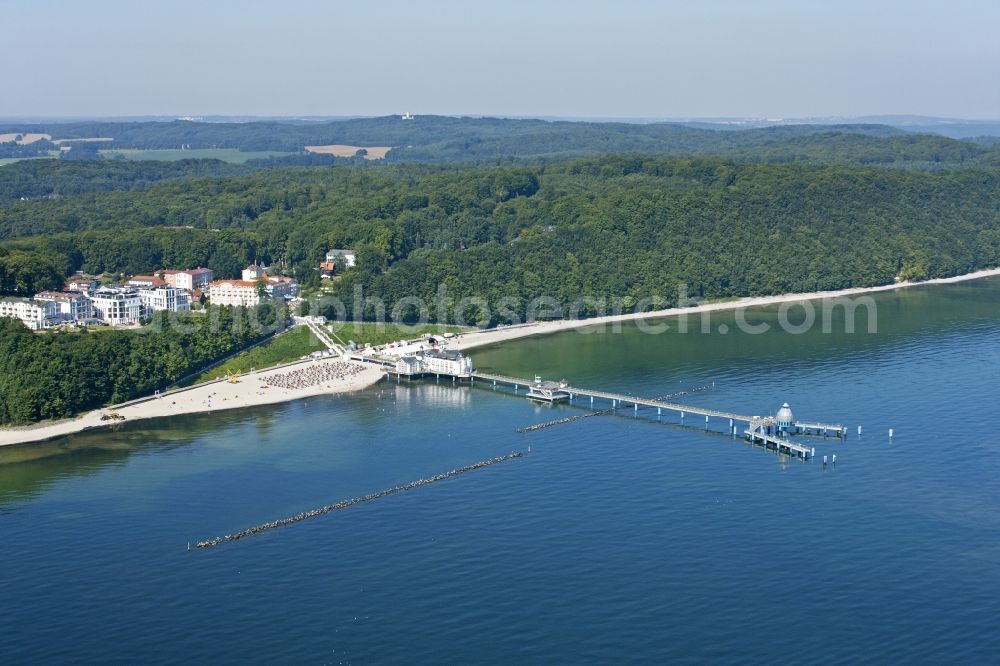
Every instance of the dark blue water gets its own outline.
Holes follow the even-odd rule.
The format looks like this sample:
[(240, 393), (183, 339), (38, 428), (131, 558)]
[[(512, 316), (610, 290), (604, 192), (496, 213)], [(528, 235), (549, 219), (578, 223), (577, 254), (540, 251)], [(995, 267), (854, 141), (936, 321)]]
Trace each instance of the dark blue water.
[[(658, 422), (654, 411), (593, 418), (521, 435), (515, 428), (584, 411), (582, 407), (539, 407), (503, 391), (429, 383), (385, 384), (355, 396), (319, 398), (268, 408), (131, 424), (119, 430), (0, 452), (0, 658), (4, 663), (208, 661), (218, 663), (569, 663), (635, 661), (996, 663), (1000, 657), (1000, 435), (1000, 281), (982, 281), (879, 296), (878, 334), (643, 334), (626, 325), (620, 333), (562, 334), (475, 353), (476, 365), (513, 374), (569, 378), (575, 384), (655, 396), (715, 381), (715, 388), (684, 398), (693, 403), (755, 414), (769, 413), (787, 399), (800, 417), (845, 422), (853, 429), (848, 441), (814, 440), (818, 456), (837, 454), (837, 466), (789, 460), (719, 433), (726, 424)], [(187, 550), (187, 544), (529, 446), (529, 456), (211, 550)], [(753, 315), (771, 322), (772, 310)]]

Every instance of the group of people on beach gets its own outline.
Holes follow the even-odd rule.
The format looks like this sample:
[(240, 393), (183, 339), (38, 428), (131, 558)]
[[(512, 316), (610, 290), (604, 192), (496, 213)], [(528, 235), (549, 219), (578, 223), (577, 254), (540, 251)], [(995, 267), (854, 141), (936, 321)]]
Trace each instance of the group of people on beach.
[(363, 372), (365, 367), (357, 364), (340, 361), (322, 363), (303, 368), (264, 377), (263, 381), (270, 386), (288, 389), (301, 389), (315, 386), (332, 381), (340, 381)]

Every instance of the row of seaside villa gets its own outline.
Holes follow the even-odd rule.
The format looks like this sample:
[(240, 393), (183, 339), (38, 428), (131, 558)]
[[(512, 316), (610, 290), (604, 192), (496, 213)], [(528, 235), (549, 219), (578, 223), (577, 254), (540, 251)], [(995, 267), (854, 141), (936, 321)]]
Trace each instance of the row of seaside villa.
[(33, 331), (63, 326), (109, 325), (114, 326), (134, 326), (158, 311), (182, 312), (191, 310), (191, 303), (206, 297), (213, 305), (251, 307), (269, 299), (289, 300), (298, 295), (298, 286), (292, 278), (270, 275), (266, 267), (254, 264), (244, 269), (240, 280), (215, 280), (213, 270), (206, 268), (155, 271), (153, 275), (136, 275), (122, 284), (100, 286), (97, 278), (78, 274), (67, 281), (63, 291), (46, 291), (37, 293), (33, 298), (0, 298), (0, 317), (17, 318)]

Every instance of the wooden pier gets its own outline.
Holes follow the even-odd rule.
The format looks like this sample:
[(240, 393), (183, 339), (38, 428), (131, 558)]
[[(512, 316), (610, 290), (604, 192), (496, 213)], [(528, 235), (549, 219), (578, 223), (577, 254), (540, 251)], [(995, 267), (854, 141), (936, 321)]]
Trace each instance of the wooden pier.
[[(688, 414), (749, 423), (754, 417), (728, 412), (652, 399), (648, 399), (629, 395), (570, 386), (561, 389), (570, 394), (571, 401), (579, 397), (586, 397), (611, 401), (614, 409), (630, 406), (636, 411), (639, 406), (655, 408), (661, 411), (666, 410), (680, 413), (682, 418)], [(504, 385), (527, 388), (533, 383), (529, 380), (507, 376), (475, 372), (471, 375), (473, 380), (491, 382), (495, 385)]]
[(752, 443), (759, 443), (768, 448), (773, 448), (779, 451), (805, 458), (813, 457), (814, 449), (793, 442), (777, 434), (776, 423), (773, 418), (754, 418), (744, 433)]
[(797, 432), (809, 435), (825, 436), (830, 435), (835, 435), (839, 437), (845, 437), (847, 434), (846, 426), (835, 424), (831, 424), (812, 422), (806, 422), (796, 421), (794, 424)]
[[(847, 429), (845, 425), (806, 421), (792, 421), (787, 404), (783, 408), (787, 411), (787, 421), (780, 421), (774, 416), (754, 416), (613, 392), (576, 387), (562, 382), (559, 386), (560, 392), (567, 393), (570, 404), (581, 398), (589, 399), (589, 405), (593, 408), (596, 400), (610, 402), (612, 414), (630, 407), (637, 415), (640, 408), (656, 409), (658, 417), (666, 412), (678, 414), (682, 424), (687, 416), (703, 417), (707, 429), (711, 419), (727, 421), (727, 433), (736, 436), (740, 423), (747, 425), (742, 431), (749, 441), (805, 460), (814, 456), (814, 449), (789, 440), (787, 434), (798, 434), (846, 437)], [(468, 380), (473, 385), (510, 386), (517, 392), (524, 388), (525, 397), (531, 397), (531, 388), (541, 383), (538, 377), (533, 380), (504, 375), (474, 371), (469, 363), (459, 372), (436, 371), (423, 368), (408, 371), (397, 361), (367, 357), (356, 359), (381, 365), (385, 368), (388, 376), (395, 376), (397, 382), (404, 377), (411, 379), (433, 374), (439, 381), (442, 376), (451, 377), (453, 382)]]
[[(561, 389), (569, 394), (570, 402), (578, 398), (588, 398), (591, 406), (596, 399), (612, 402), (612, 411), (630, 407), (637, 413), (640, 407), (655, 408), (660, 416), (665, 411), (679, 414), (682, 422), (687, 415), (703, 416), (707, 425), (711, 419), (728, 420), (729, 433), (737, 434), (737, 423), (748, 424), (743, 432), (750, 441), (786, 454), (806, 459), (814, 456), (814, 449), (791, 441), (785, 436), (788, 431), (801, 432), (832, 433), (845, 437), (847, 431), (844, 425), (809, 422), (795, 422), (792, 427), (782, 427), (775, 417), (750, 416), (736, 413), (611, 392), (583, 388), (567, 385)], [(529, 380), (508, 376), (474, 371), (469, 378), (471, 382), (484, 382), (496, 386), (501, 385), (512, 386), (516, 391), (522, 388), (528, 389), (533, 383)]]

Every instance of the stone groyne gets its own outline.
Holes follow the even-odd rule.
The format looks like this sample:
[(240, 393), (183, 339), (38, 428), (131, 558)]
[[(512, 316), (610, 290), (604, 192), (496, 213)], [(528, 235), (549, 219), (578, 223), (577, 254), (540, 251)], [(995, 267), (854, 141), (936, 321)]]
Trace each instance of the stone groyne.
[(524, 427), (516, 429), (517, 433), (526, 433), (544, 429), (558, 425), (570, 423), (579, 420), (602, 415), (608, 415), (612, 413), (612, 410), (606, 410), (591, 412), (584, 414), (562, 418), (547, 422)]
[(437, 475), (359, 497), (340, 501), (336, 503), (256, 526), (230, 534), (203, 541), (197, 542), (197, 548), (209, 548), (246, 538), (270, 530), (279, 528), (342, 509), (427, 485), (479, 469), (524, 456), (524, 452), (513, 452), (508, 455), (497, 457), (454, 469)]
[(715, 382), (712, 383), (681, 391), (672, 393), (654, 398), (654, 400), (663, 401), (667, 401), (694, 393), (702, 392), (714, 388)]

